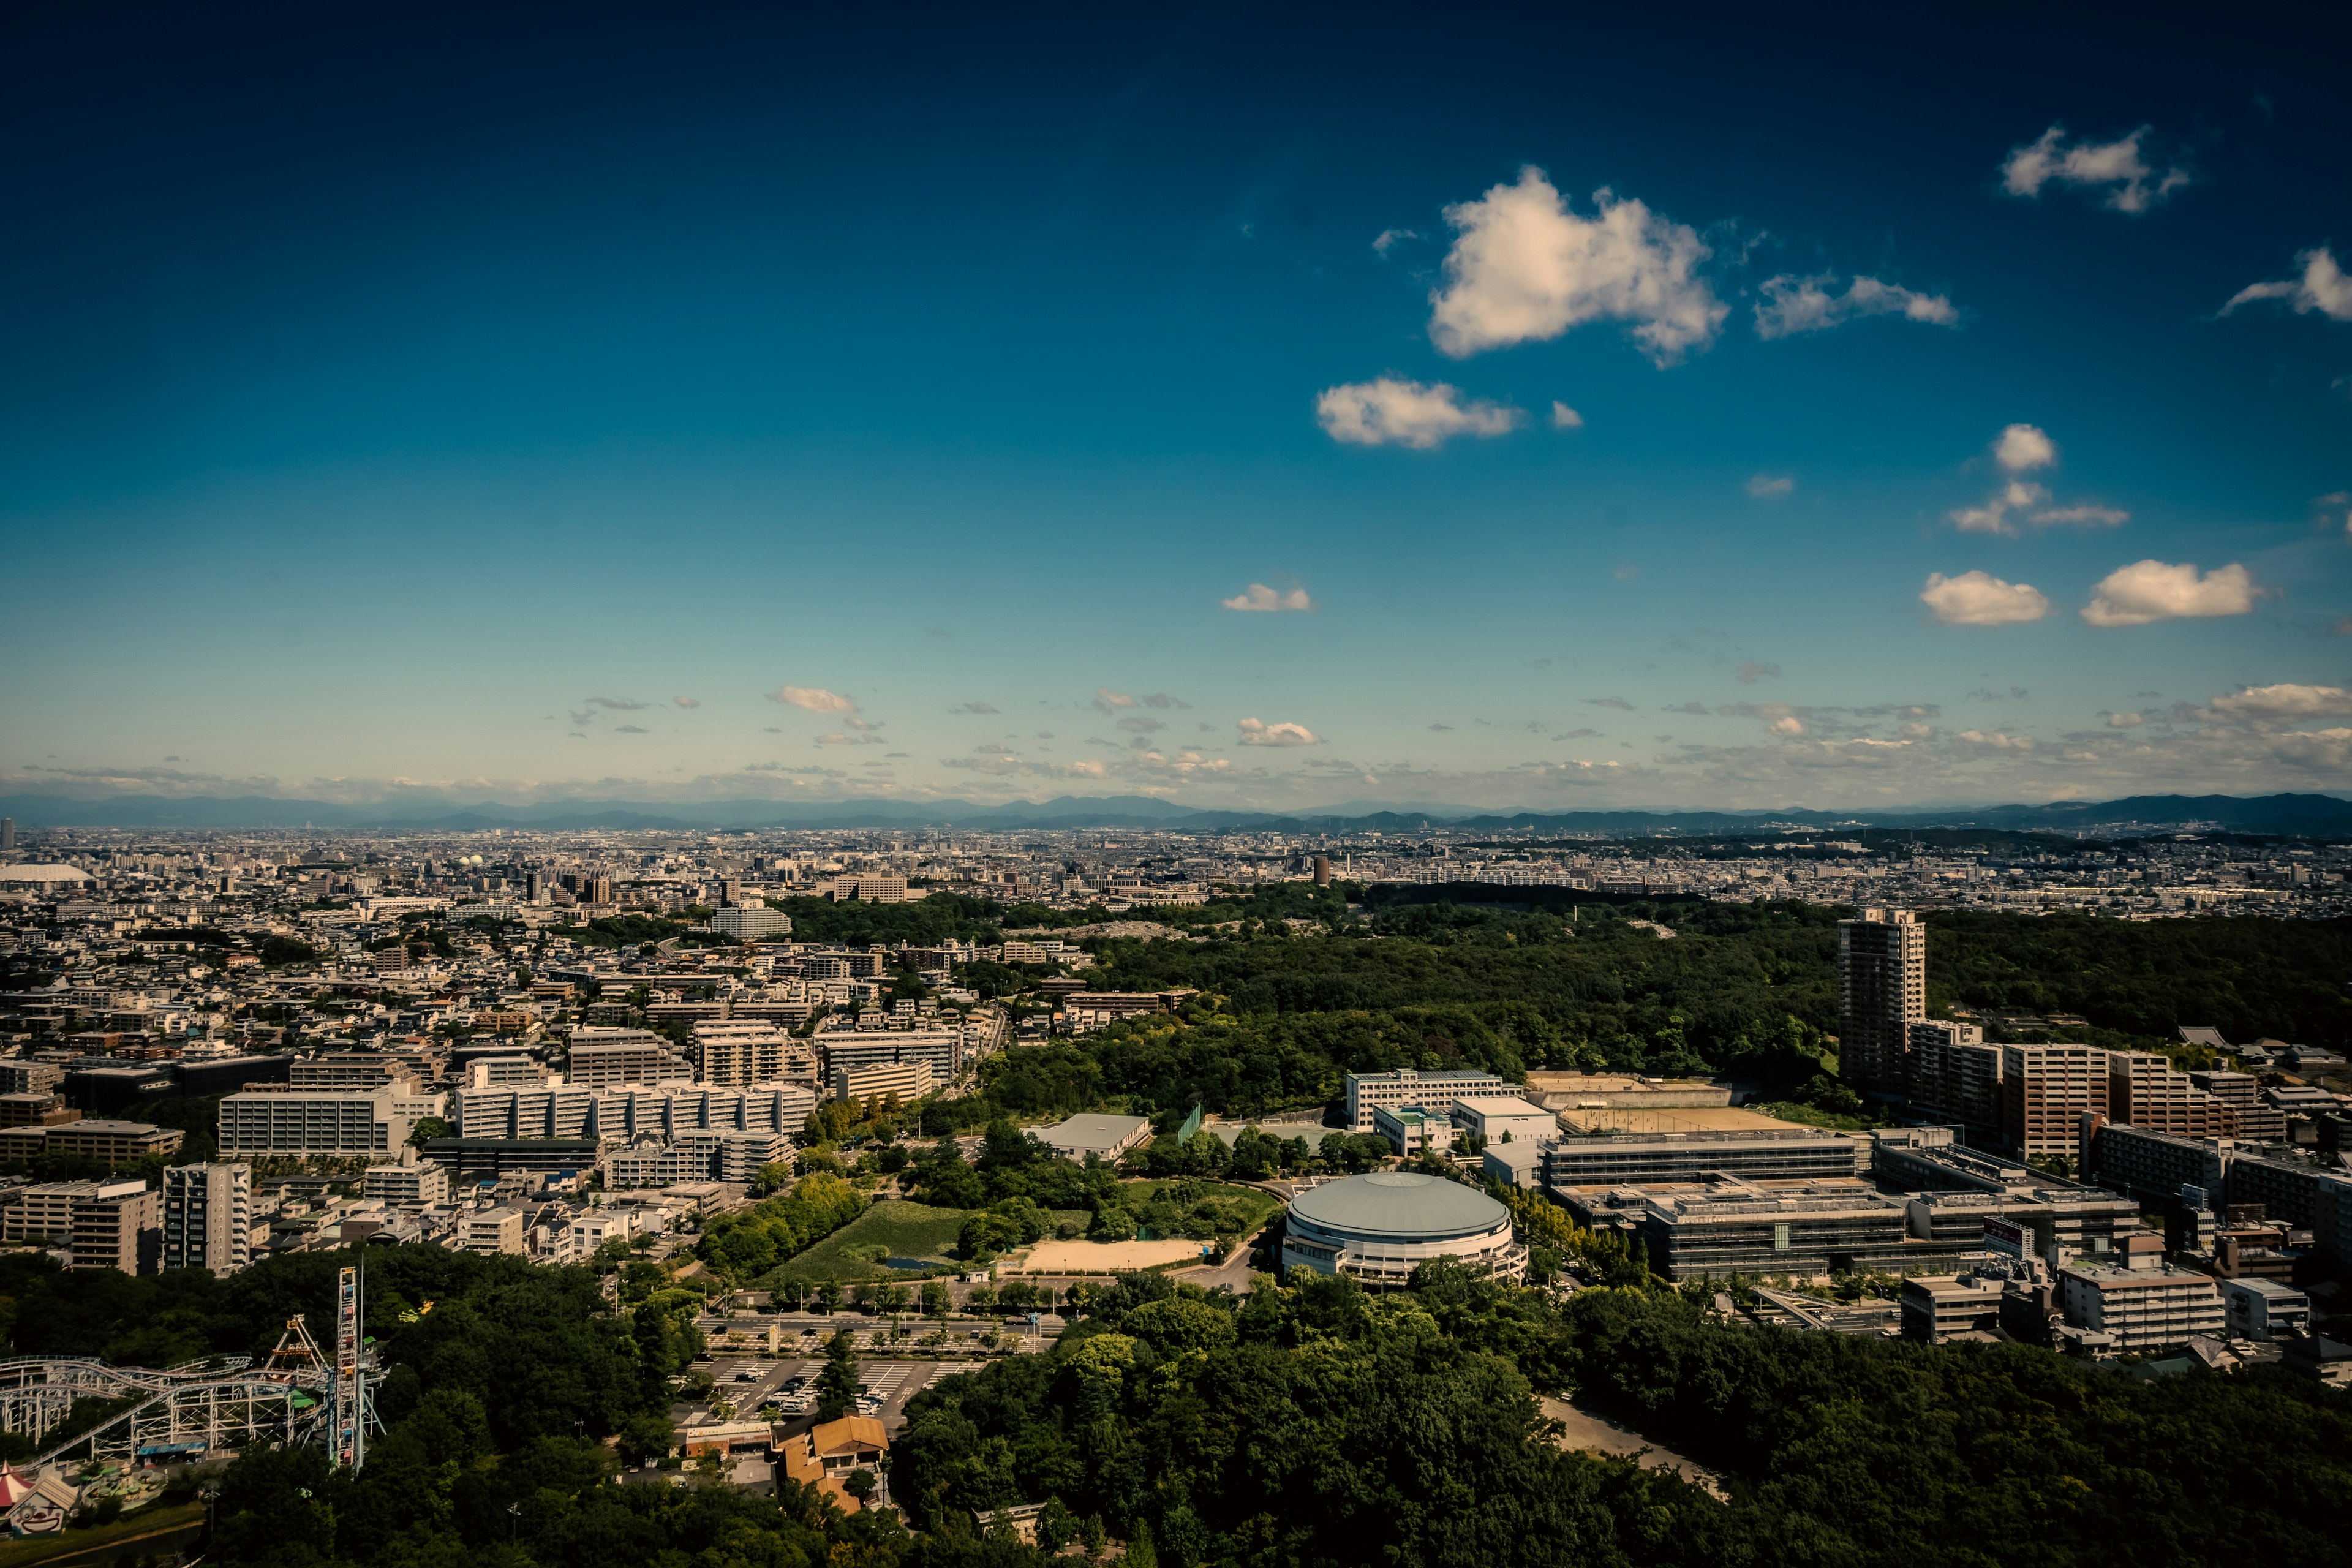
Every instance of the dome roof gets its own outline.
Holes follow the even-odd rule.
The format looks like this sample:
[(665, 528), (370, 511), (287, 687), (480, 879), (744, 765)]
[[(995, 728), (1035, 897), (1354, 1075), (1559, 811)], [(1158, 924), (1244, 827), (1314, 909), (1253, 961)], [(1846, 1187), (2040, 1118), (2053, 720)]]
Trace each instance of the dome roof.
[(69, 866), (35, 863), (11, 865), (0, 864), (0, 881), (53, 883), (87, 881), (91, 879), (88, 873)]
[(1492, 1230), (1508, 1219), (1505, 1206), (1474, 1188), (1439, 1176), (1402, 1172), (1375, 1172), (1321, 1185), (1299, 1195), (1290, 1205), (1291, 1213), (1314, 1226), (1355, 1236), (1393, 1241), (1426, 1240), (1478, 1235)]

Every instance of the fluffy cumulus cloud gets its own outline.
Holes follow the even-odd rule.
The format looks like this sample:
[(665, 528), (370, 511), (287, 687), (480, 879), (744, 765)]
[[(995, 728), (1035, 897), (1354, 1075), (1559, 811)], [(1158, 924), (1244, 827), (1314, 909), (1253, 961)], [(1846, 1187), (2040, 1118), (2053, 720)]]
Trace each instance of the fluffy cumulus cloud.
[(1959, 731), (1951, 738), (1955, 748), (1966, 752), (1986, 753), (2029, 752), (2034, 750), (2037, 743), (2030, 737), (2015, 736), (2000, 731), (1988, 732), (1971, 729)]
[(2193, 563), (2169, 564), (2149, 558), (2116, 570), (2095, 585), (2092, 601), (2080, 612), (2084, 622), (2098, 627), (2132, 626), (2170, 618), (2208, 618), (2249, 613), (2258, 593), (2249, 570), (2234, 563), (2201, 574)]
[(1453, 437), (1468, 435), (1483, 438), (1505, 435), (1518, 427), (1525, 416), (1521, 410), (1481, 399), (1465, 400), (1458, 388), (1444, 383), (1424, 384), (1386, 374), (1369, 382), (1334, 385), (1319, 393), (1315, 405), (1319, 426), (1337, 442), (1366, 446), (1398, 445), (1415, 449), (1432, 449)]
[(1937, 572), (1930, 574), (1919, 597), (1941, 623), (1958, 626), (2002, 626), (2039, 620), (2050, 613), (2050, 600), (2029, 584), (2011, 584), (1979, 569), (1950, 576)]
[(1252, 583), (1244, 592), (1221, 601), (1223, 608), (1241, 612), (1305, 612), (1313, 610), (1315, 606), (1307, 592), (1300, 586), (1283, 593), (1263, 583)]
[(2293, 684), (2275, 684), (2251, 688), (2213, 699), (2209, 707), (2222, 714), (2268, 720), (2294, 721), (2306, 718), (2352, 716), (2352, 691), (2340, 687)]
[(1696, 230), (1655, 215), (1643, 203), (1603, 190), (1595, 193), (1596, 215), (1589, 218), (1573, 212), (1540, 169), (1529, 165), (1514, 184), (1497, 184), (1478, 199), (1449, 205), (1444, 216), (1458, 234), (1444, 262), (1446, 282), (1432, 293), (1431, 339), (1443, 353), (1456, 358), (1526, 342), (1549, 340), (1586, 322), (1612, 320), (1633, 322), (1632, 334), (1657, 364), (1665, 365), (1711, 342), (1728, 311), (1698, 269), (1711, 253)]
[(1293, 722), (1265, 723), (1253, 717), (1240, 720), (1237, 726), (1240, 743), (1254, 746), (1287, 747), (1322, 744), (1322, 739), (1302, 725)]
[(2034, 425), (2020, 422), (2006, 426), (1990, 448), (1997, 463), (2007, 472), (2014, 475), (2056, 465), (2059, 454), (2056, 443), (2042, 430)]
[(1834, 275), (1798, 276), (1787, 273), (1766, 280), (1754, 311), (1758, 337), (1769, 340), (1833, 328), (1860, 318), (1897, 314), (1909, 321), (1942, 326), (1958, 326), (1959, 314), (1948, 297), (1917, 292), (1867, 276), (1854, 276), (1841, 293)]
[(858, 710), (856, 703), (845, 697), (826, 689), (786, 685), (767, 696), (769, 700), (803, 709), (809, 711), (826, 714), (852, 714)]
[(1745, 488), (1748, 494), (1753, 498), (1768, 500), (1786, 497), (1794, 490), (1793, 477), (1758, 474), (1747, 480)]
[(2142, 146), (2152, 128), (2146, 125), (2114, 142), (2099, 143), (2083, 140), (2068, 144), (2062, 126), (2053, 125), (2033, 142), (2013, 149), (2002, 167), (2003, 187), (2011, 195), (2034, 199), (2050, 184), (2072, 186), (2100, 193), (2105, 205), (2113, 210), (2137, 214), (2156, 205), (2189, 181), (2189, 174), (2175, 166), (2159, 174), (2147, 162)]
[(1553, 428), (1562, 430), (1581, 428), (1586, 422), (1581, 414), (1563, 402), (1556, 400), (1551, 404), (1550, 423)]
[(2224, 316), (2248, 303), (2273, 300), (2286, 300), (2298, 314), (2319, 313), (2336, 321), (2352, 321), (2352, 277), (2344, 273), (2328, 247), (2323, 247), (2301, 253), (2295, 262), (2302, 270), (2298, 278), (2254, 283), (2242, 289), (2222, 307)]

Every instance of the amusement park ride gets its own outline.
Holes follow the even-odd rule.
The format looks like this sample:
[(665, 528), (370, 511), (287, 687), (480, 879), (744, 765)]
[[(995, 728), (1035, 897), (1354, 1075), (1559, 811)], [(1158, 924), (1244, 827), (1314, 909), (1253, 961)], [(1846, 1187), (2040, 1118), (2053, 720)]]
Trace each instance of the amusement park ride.
[(38, 1446), (69, 1419), (77, 1404), (95, 1400), (120, 1405), (98, 1422), (45, 1448), (30, 1463), (37, 1467), (86, 1449), (89, 1458), (163, 1462), (261, 1443), (321, 1443), (340, 1466), (361, 1467), (371, 1429), (381, 1429), (374, 1410), (374, 1388), (383, 1376), (362, 1338), (362, 1282), (356, 1268), (341, 1269), (335, 1301), (335, 1350), (331, 1360), (321, 1352), (300, 1313), (289, 1319), (276, 1346), (258, 1368), (249, 1357), (209, 1357), (165, 1371), (114, 1366), (86, 1358), (19, 1358), (0, 1362), (0, 1431), (28, 1436)]

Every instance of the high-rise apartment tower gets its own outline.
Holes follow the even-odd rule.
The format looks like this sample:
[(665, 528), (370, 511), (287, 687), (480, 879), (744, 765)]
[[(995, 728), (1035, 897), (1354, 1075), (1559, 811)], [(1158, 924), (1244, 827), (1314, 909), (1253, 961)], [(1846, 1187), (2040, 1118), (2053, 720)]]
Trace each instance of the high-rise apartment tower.
[(1840, 1050), (1842, 1077), (1859, 1090), (1896, 1096), (1906, 1091), (1909, 1026), (1925, 1019), (1927, 932), (1912, 911), (1866, 908), (1859, 919), (1839, 922), (1839, 966), (1841, 1011)]

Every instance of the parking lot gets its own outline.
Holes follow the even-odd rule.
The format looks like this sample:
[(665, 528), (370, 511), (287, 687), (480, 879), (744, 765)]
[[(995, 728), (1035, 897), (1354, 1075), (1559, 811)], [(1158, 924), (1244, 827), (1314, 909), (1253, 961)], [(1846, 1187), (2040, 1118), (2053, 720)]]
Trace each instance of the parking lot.
[[(812, 1406), (816, 1382), (825, 1364), (821, 1356), (788, 1353), (778, 1357), (721, 1350), (703, 1366), (716, 1380), (709, 1400), (675, 1406), (672, 1418), (682, 1427), (713, 1421), (712, 1405), (721, 1399), (733, 1405), (737, 1421), (757, 1419), (763, 1405), (775, 1404), (784, 1419), (805, 1412)], [(861, 1356), (857, 1373), (872, 1402), (859, 1413), (876, 1415), (892, 1431), (902, 1423), (905, 1404), (914, 1394), (940, 1378), (979, 1369), (979, 1360), (867, 1360)]]

